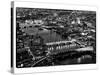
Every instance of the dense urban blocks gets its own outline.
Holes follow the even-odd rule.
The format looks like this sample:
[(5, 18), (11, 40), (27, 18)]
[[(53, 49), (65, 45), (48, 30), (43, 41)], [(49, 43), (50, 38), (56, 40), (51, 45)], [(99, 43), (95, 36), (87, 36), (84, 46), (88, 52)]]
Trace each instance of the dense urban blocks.
[(25, 8), (17, 7), (16, 10), (16, 32), (17, 30), (16, 37), (16, 67), (18, 68), (33, 67), (48, 66), (65, 65), (84, 64), (95, 64), (96, 62), (96, 12), (94, 11), (71, 10), (53, 9), (49, 9), (31, 8)]

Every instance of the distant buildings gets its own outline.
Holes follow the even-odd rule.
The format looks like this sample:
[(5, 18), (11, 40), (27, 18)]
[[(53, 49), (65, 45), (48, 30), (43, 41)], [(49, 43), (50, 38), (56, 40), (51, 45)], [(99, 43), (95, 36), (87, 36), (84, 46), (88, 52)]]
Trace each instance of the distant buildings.
[(25, 20), (25, 22), (24, 23), (20, 23), (20, 25), (18, 25), (22, 28), (21, 29), (32, 27), (36, 26), (40, 26), (44, 24), (45, 23), (41, 20), (33, 20), (29, 19), (31, 20)]

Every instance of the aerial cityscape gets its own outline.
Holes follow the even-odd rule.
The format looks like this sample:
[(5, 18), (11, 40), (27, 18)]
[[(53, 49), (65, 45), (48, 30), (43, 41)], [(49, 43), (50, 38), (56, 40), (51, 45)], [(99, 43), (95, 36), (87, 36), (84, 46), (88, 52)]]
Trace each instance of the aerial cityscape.
[(79, 10), (55, 9), (37, 8), (27, 8), (17, 7), (16, 10), (16, 67), (19, 68), (37, 67), (48, 66), (70, 65), (87, 64), (95, 64), (96, 62), (96, 11)]

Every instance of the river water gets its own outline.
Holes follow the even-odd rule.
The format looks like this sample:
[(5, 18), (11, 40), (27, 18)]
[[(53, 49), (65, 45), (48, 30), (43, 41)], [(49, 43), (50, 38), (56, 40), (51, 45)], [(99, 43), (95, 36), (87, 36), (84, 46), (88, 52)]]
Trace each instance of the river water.
[(63, 60), (58, 60), (54, 63), (57, 65), (65, 65), (78, 64), (89, 64), (96, 63), (96, 59), (93, 59), (93, 57), (89, 55), (86, 55), (82, 56), (78, 58), (68, 58), (70, 59), (67, 58)]

